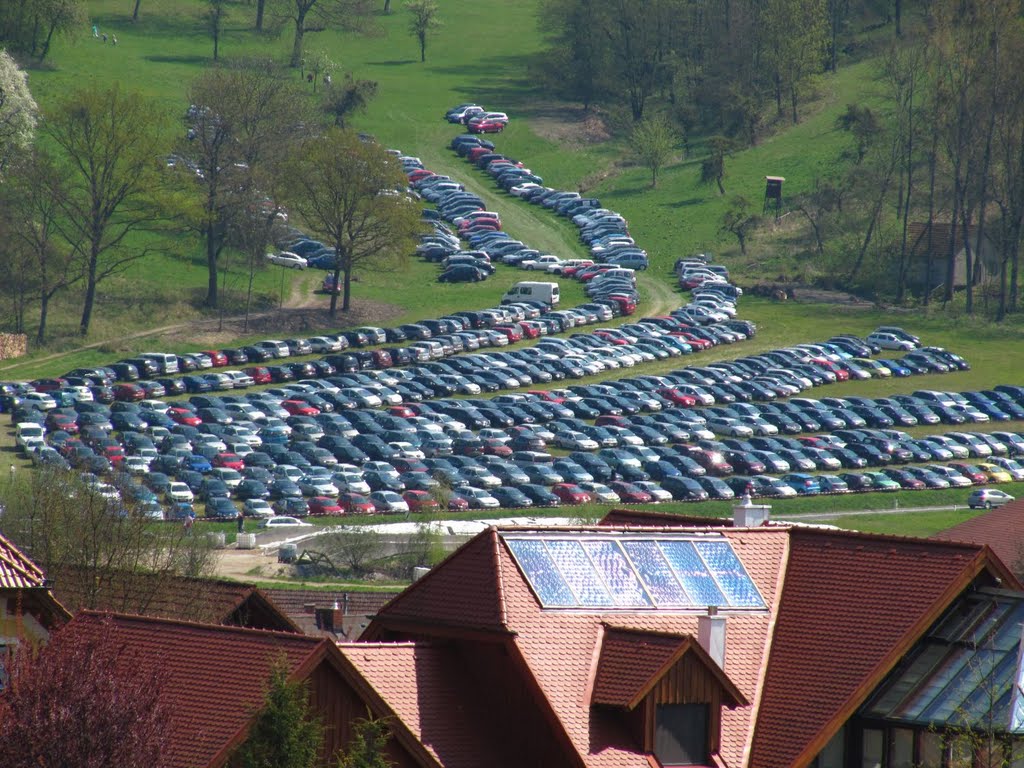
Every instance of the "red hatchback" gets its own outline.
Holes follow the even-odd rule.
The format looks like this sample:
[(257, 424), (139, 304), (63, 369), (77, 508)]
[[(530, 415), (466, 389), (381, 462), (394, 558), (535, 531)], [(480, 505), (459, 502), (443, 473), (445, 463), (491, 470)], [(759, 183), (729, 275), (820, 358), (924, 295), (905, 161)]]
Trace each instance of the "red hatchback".
[(654, 500), (651, 495), (642, 489), (630, 483), (623, 481), (609, 481), (608, 486), (619, 495), (620, 499), (623, 503), (650, 503)]
[(694, 407), (697, 403), (697, 398), (670, 387), (666, 387), (658, 390), (658, 394), (668, 400), (675, 405), (686, 407)]
[(223, 352), (216, 350), (204, 350), (203, 353), (210, 357), (211, 360), (214, 367), (226, 367), (229, 363), (228, 357)]
[(351, 492), (344, 492), (339, 497), (338, 504), (343, 514), (355, 515), (356, 514), (374, 514), (376, 510), (374, 505), (367, 497), (357, 493)]
[(324, 496), (316, 496), (308, 501), (308, 513), (311, 515), (339, 515), (343, 514), (343, 508), (335, 499)]
[(194, 412), (185, 408), (175, 407), (168, 410), (168, 415), (175, 423), (190, 426), (197, 426), (202, 423), (202, 419), (197, 416)]
[(216, 455), (212, 461), (213, 466), (233, 469), (237, 471), (242, 471), (245, 467), (243, 459), (236, 454), (228, 452), (223, 452)]
[(133, 401), (139, 401), (145, 399), (146, 395), (145, 391), (140, 387), (134, 384), (128, 383), (122, 383), (114, 386), (113, 390), (115, 400), (126, 402)]
[(505, 127), (504, 123), (493, 120), (481, 120), (472, 123), (467, 126), (470, 133), (501, 133)]
[(248, 367), (243, 369), (243, 372), (253, 378), (255, 385), (271, 383), (272, 379), (270, 371), (266, 367), (258, 366)]
[(410, 512), (417, 512), (438, 510), (439, 506), (438, 502), (426, 491), (420, 490), (409, 490), (402, 493), (402, 497), (408, 505)]
[(573, 505), (579, 505), (588, 503), (592, 500), (590, 494), (585, 491), (575, 484), (569, 483), (558, 483), (551, 487), (551, 492), (559, 498), (564, 504)]
[(320, 415), (320, 410), (301, 400), (290, 400), (283, 400), (280, 406), (291, 415), (312, 416)]

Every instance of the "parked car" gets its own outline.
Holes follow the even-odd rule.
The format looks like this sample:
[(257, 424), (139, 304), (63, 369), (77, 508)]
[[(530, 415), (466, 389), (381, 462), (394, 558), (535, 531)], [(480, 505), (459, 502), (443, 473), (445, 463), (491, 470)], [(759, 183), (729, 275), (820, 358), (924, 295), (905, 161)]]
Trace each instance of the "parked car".
[(1015, 500), (1015, 497), (1001, 490), (989, 488), (980, 488), (971, 492), (968, 497), (968, 506), (972, 509), (976, 509), (980, 508), (989, 509), (1000, 506)]

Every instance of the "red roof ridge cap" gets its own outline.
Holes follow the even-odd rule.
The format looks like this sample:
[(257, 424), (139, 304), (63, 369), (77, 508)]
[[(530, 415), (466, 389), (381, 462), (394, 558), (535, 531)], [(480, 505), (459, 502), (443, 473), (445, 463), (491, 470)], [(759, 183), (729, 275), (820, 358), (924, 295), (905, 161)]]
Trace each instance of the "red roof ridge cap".
[(597, 633), (587, 677), (587, 682), (584, 688), (581, 705), (585, 707), (589, 706), (593, 696), (593, 690), (596, 683), (601, 653), (605, 635), (608, 629), (608, 625), (603, 621), (597, 626)]
[(500, 619), (502, 627), (508, 628), (508, 611), (506, 597), (506, 592), (501, 554), (498, 548), (504, 544), (498, 535), (497, 527), (492, 525), (488, 530), (491, 536), (492, 550), (497, 581), (498, 595), (498, 602), (500, 609)]
[(203, 629), (212, 629), (243, 634), (271, 635), (285, 639), (318, 642), (322, 639), (290, 631), (235, 626), (200, 622), (174, 618), (88, 609), (80, 609), (73, 617), (100, 618), (109, 617), (119, 622), (174, 625)]
[[(915, 544), (926, 549), (940, 549), (944, 545), (955, 548), (971, 551), (971, 556), (982, 549), (984, 545), (976, 543), (953, 540), (917, 537), (913, 536), (860, 531), (834, 528), (820, 528), (805, 526), (792, 526), (789, 530), (795, 535), (807, 536), (812, 535), (825, 535), (848, 539), (859, 539), (881, 543), (885, 542)], [(748, 531), (763, 530), (765, 529), (743, 529)], [(936, 544), (940, 546), (935, 547), (931, 546)]]

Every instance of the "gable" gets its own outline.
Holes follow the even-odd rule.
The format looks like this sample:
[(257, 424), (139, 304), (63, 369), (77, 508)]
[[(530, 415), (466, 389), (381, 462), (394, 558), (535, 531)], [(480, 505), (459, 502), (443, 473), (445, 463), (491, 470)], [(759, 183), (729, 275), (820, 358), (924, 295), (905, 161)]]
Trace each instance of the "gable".
[(848, 533), (792, 529), (789, 556), (752, 744), (749, 764), (765, 768), (806, 765), (905, 652), (963, 589), (989, 566), (983, 549), (976, 546)]

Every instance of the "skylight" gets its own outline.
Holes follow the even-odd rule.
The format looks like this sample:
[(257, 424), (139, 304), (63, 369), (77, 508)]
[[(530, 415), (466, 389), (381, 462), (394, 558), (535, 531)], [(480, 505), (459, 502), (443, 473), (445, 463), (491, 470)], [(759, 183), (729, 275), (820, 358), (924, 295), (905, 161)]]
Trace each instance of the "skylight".
[(709, 606), (724, 608), (765, 608), (765, 603), (728, 541), (722, 537), (687, 538), (680, 536), (644, 536), (612, 537), (586, 534), (530, 536), (512, 534), (503, 537), (543, 608), (604, 609), (703, 609)]

